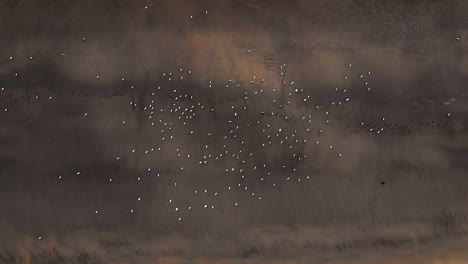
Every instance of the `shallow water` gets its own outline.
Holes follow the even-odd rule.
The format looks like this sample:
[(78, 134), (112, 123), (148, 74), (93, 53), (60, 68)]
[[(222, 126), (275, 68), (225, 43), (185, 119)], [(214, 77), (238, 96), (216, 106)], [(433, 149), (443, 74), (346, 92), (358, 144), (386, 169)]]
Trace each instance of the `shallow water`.
[[(77, 248), (95, 254), (104, 262), (141, 263), (245, 262), (338, 263), (344, 261), (364, 263), (370, 253), (381, 263), (396, 261), (413, 261), (413, 257), (437, 263), (451, 263), (450, 250), (465, 250), (466, 219), (467, 95), (468, 61), (466, 57), (467, 6), (462, 0), (448, 3), (399, 1), (383, 4), (366, 1), (177, 1), (141, 2), (125, 1), (35, 2), (1, 2), (1, 31), (6, 43), (0, 50), (0, 228), (2, 246), (30, 259), (42, 248), (55, 248), (70, 257)], [(464, 256), (457, 253), (454, 264)], [(34, 252), (28, 258), (22, 251)], [(435, 248), (440, 255), (429, 254)]]

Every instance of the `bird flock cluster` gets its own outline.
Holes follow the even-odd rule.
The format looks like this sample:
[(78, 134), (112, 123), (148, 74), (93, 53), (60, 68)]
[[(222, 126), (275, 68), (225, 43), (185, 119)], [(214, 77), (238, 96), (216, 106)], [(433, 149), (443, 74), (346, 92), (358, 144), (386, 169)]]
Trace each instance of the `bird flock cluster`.
[[(191, 88), (192, 69), (182, 67), (161, 73), (158, 81), (145, 91), (148, 101), (137, 96), (142, 89), (123, 76), (119, 81), (126, 87), (121, 96), (129, 97), (128, 108), (137, 113), (141, 120), (138, 125), (151, 132), (158, 140), (149, 144), (141, 143), (139, 146), (107, 158), (118, 166), (133, 155), (149, 156), (154, 165), (144, 168), (144, 173), (153, 180), (155, 184), (166, 184), (165, 188), (175, 190), (184, 186), (186, 180), (195, 181), (205, 169), (219, 178), (225, 179), (225, 185), (216, 189), (209, 189), (201, 177), (197, 188), (185, 192), (183, 201), (179, 201), (179, 196), (169, 197), (165, 203), (175, 216), (176, 221), (181, 225), (190, 220), (190, 212), (197, 210), (218, 210), (217, 199), (224, 196), (231, 196), (231, 206), (240, 210), (244, 206), (248, 208), (254, 202), (261, 203), (264, 199), (263, 190), (279, 188), (285, 184), (307, 184), (313, 182), (313, 169), (320, 165), (313, 153), (313, 148), (328, 151), (329, 155), (337, 159), (343, 159), (352, 154), (352, 150), (342, 148), (339, 141), (331, 145), (328, 141), (322, 142), (321, 138), (332, 129), (333, 113), (345, 105), (354, 102), (347, 89), (335, 88), (331, 102), (325, 105), (313, 105), (312, 95), (287, 77), (288, 64), (282, 63), (276, 66), (278, 84), (272, 86), (264, 77), (253, 74), (251, 80), (234, 80), (227, 78), (224, 84), (207, 79), (203, 92), (199, 94)], [(359, 79), (362, 85), (360, 89), (372, 94), (371, 84), (373, 73), (369, 71), (358, 73), (353, 72), (354, 64), (347, 64), (349, 74), (343, 76), (343, 81), (353, 78)], [(385, 133), (386, 117), (382, 115), (380, 125), (371, 124), (363, 120), (357, 124), (365, 132), (378, 134)], [(166, 166), (155, 156), (158, 151), (165, 154), (164, 160), (170, 159), (177, 164), (175, 171), (163, 172), (160, 168)], [(134, 206), (126, 209), (127, 214), (133, 215), (138, 209), (138, 205), (152, 199), (136, 194)], [(78, 177), (83, 174), (82, 170), (62, 172), (56, 179), (61, 182), (66, 181), (70, 177)], [(218, 100), (216, 96), (210, 100), (206, 99), (212, 91), (224, 91), (235, 99)], [(115, 127), (124, 129), (135, 124), (122, 118)], [(46, 100), (52, 104), (56, 101), (54, 95), (49, 95), (44, 98), (34, 95), (35, 100)], [(96, 208), (88, 214), (98, 215), (106, 213), (106, 208)], [(241, 196), (249, 197), (251, 202), (242, 204), (237, 198)], [(94, 114), (90, 111), (82, 113), (81, 118), (87, 119)], [(10, 78), (19, 79), (25, 77), (15, 71)], [(114, 184), (118, 179), (106, 176), (110, 185)], [(251, 56), (255, 56), (254, 48), (244, 51)], [(143, 184), (143, 178), (140, 174), (134, 180)], [(4, 107), (5, 114), (12, 114), (8, 107)], [(2, 97), (2, 105), (6, 105), (7, 97)], [(96, 81), (102, 78), (101, 74), (95, 74)], [(9, 87), (2, 87), (1, 92), (6, 93)], [(17, 59), (12, 56), (7, 59), (11, 62)], [(28, 61), (34, 61), (35, 57), (29, 56)], [(36, 238), (42, 241), (44, 233)], [(85, 36), (80, 41), (90, 41)], [(62, 51), (58, 56), (67, 56)], [(204, 11), (203, 15), (208, 15), (209, 11)], [(166, 177), (166, 181), (159, 180)]]

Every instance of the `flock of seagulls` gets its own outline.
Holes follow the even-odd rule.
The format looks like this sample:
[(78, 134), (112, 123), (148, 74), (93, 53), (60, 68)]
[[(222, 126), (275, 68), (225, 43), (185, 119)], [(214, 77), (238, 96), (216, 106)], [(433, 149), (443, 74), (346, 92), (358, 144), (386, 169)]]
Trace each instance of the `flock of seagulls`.
[[(250, 80), (235, 80), (227, 78), (225, 83), (220, 84), (208, 79), (205, 86), (210, 91), (224, 89), (235, 94), (236, 100), (214, 103), (186, 88), (193, 73), (191, 69), (185, 67), (169, 70), (160, 74), (161, 78), (148, 93), (150, 100), (141, 100), (134, 96), (138, 88), (130, 81), (123, 77), (119, 80), (127, 86), (123, 96), (129, 96), (128, 108), (142, 116), (144, 129), (151, 129), (153, 135), (159, 139), (157, 144), (142, 144), (123, 153), (117, 153), (107, 158), (117, 164), (124, 162), (125, 158), (134, 155), (151, 156), (158, 152), (173, 153), (171, 157), (177, 164), (177, 170), (167, 173), (160, 172), (159, 167), (164, 165), (154, 158), (154, 165), (143, 170), (156, 180), (155, 184), (163, 184), (158, 179), (165, 177), (172, 179), (164, 183), (166, 188), (179, 188), (187, 177), (199, 177), (198, 172), (206, 168), (220, 177), (226, 178), (229, 183), (215, 190), (207, 188), (202, 180), (198, 188), (187, 191), (184, 195), (197, 203), (186, 203), (178, 201), (176, 197), (168, 197), (166, 204), (171, 210), (179, 224), (190, 221), (190, 212), (202, 210), (211, 211), (219, 209), (215, 200), (225, 195), (231, 197), (231, 206), (241, 211), (244, 205), (248, 208), (251, 204), (242, 204), (238, 197), (243, 196), (261, 204), (264, 199), (263, 190), (279, 188), (285, 184), (310, 184), (313, 180), (313, 169), (320, 164), (308, 150), (315, 148), (323, 152), (322, 144), (335, 159), (345, 159), (347, 155), (352, 155), (351, 150), (341, 148), (340, 142), (322, 143), (322, 139), (331, 129), (330, 124), (334, 122), (333, 114), (345, 105), (354, 101), (347, 89), (334, 88), (334, 98), (331, 102), (321, 105), (312, 105), (313, 96), (293, 80), (287, 78), (288, 65), (284, 63), (277, 66), (277, 79), (280, 83), (274, 85), (263, 77), (259, 77), (253, 73)], [(361, 132), (381, 134), (393, 128), (384, 115), (378, 124), (362, 121), (357, 124)], [(354, 64), (348, 63), (349, 73), (342, 77), (346, 81), (354, 77), (362, 82), (361, 88), (371, 94), (372, 72), (368, 71), (360, 73), (353, 72)], [(81, 176), (81, 170), (64, 172), (58, 176), (58, 181), (66, 181), (69, 175)], [(128, 214), (135, 214), (138, 203), (145, 203), (147, 199), (137, 195), (135, 206), (127, 209)], [(52, 104), (58, 100), (53, 94), (43, 98), (36, 94), (35, 100), (45, 100)], [(177, 143), (179, 139), (188, 140), (198, 147), (185, 147)], [(204, 118), (211, 120), (212, 124), (205, 127), (197, 125), (199, 120)], [(97, 216), (105, 213), (105, 208), (95, 208), (90, 214)], [(284, 159), (269, 159), (264, 153), (273, 152)], [(125, 129), (129, 124), (123, 118), (117, 126)], [(18, 79), (26, 77), (15, 72), (12, 77)], [(115, 184), (116, 180), (109, 176), (107, 184)], [(4, 106), (4, 112), (11, 115), (15, 113)], [(92, 112), (83, 112), (82, 117), (89, 118)], [(255, 56), (252, 48), (247, 50), (248, 56)], [(8, 87), (1, 87), (1, 93), (8, 93)], [(143, 177), (139, 176), (135, 180), (140, 183)], [(8, 59), (11, 63), (15, 58), (11, 55)], [(102, 74), (96, 74), (95, 78), (99, 80)], [(7, 105), (3, 96), (1, 105)], [(36, 238), (41, 241), (45, 235), (41, 235)], [(212, 168), (222, 168), (214, 173)], [(87, 37), (82, 37), (81, 41), (87, 41)], [(31, 56), (27, 59), (33, 61), (35, 57)], [(298, 107), (304, 111), (293, 111)], [(451, 113), (447, 112), (447, 117), (451, 117)], [(65, 56), (63, 52), (57, 55)], [(209, 15), (207, 9), (204, 14)]]

